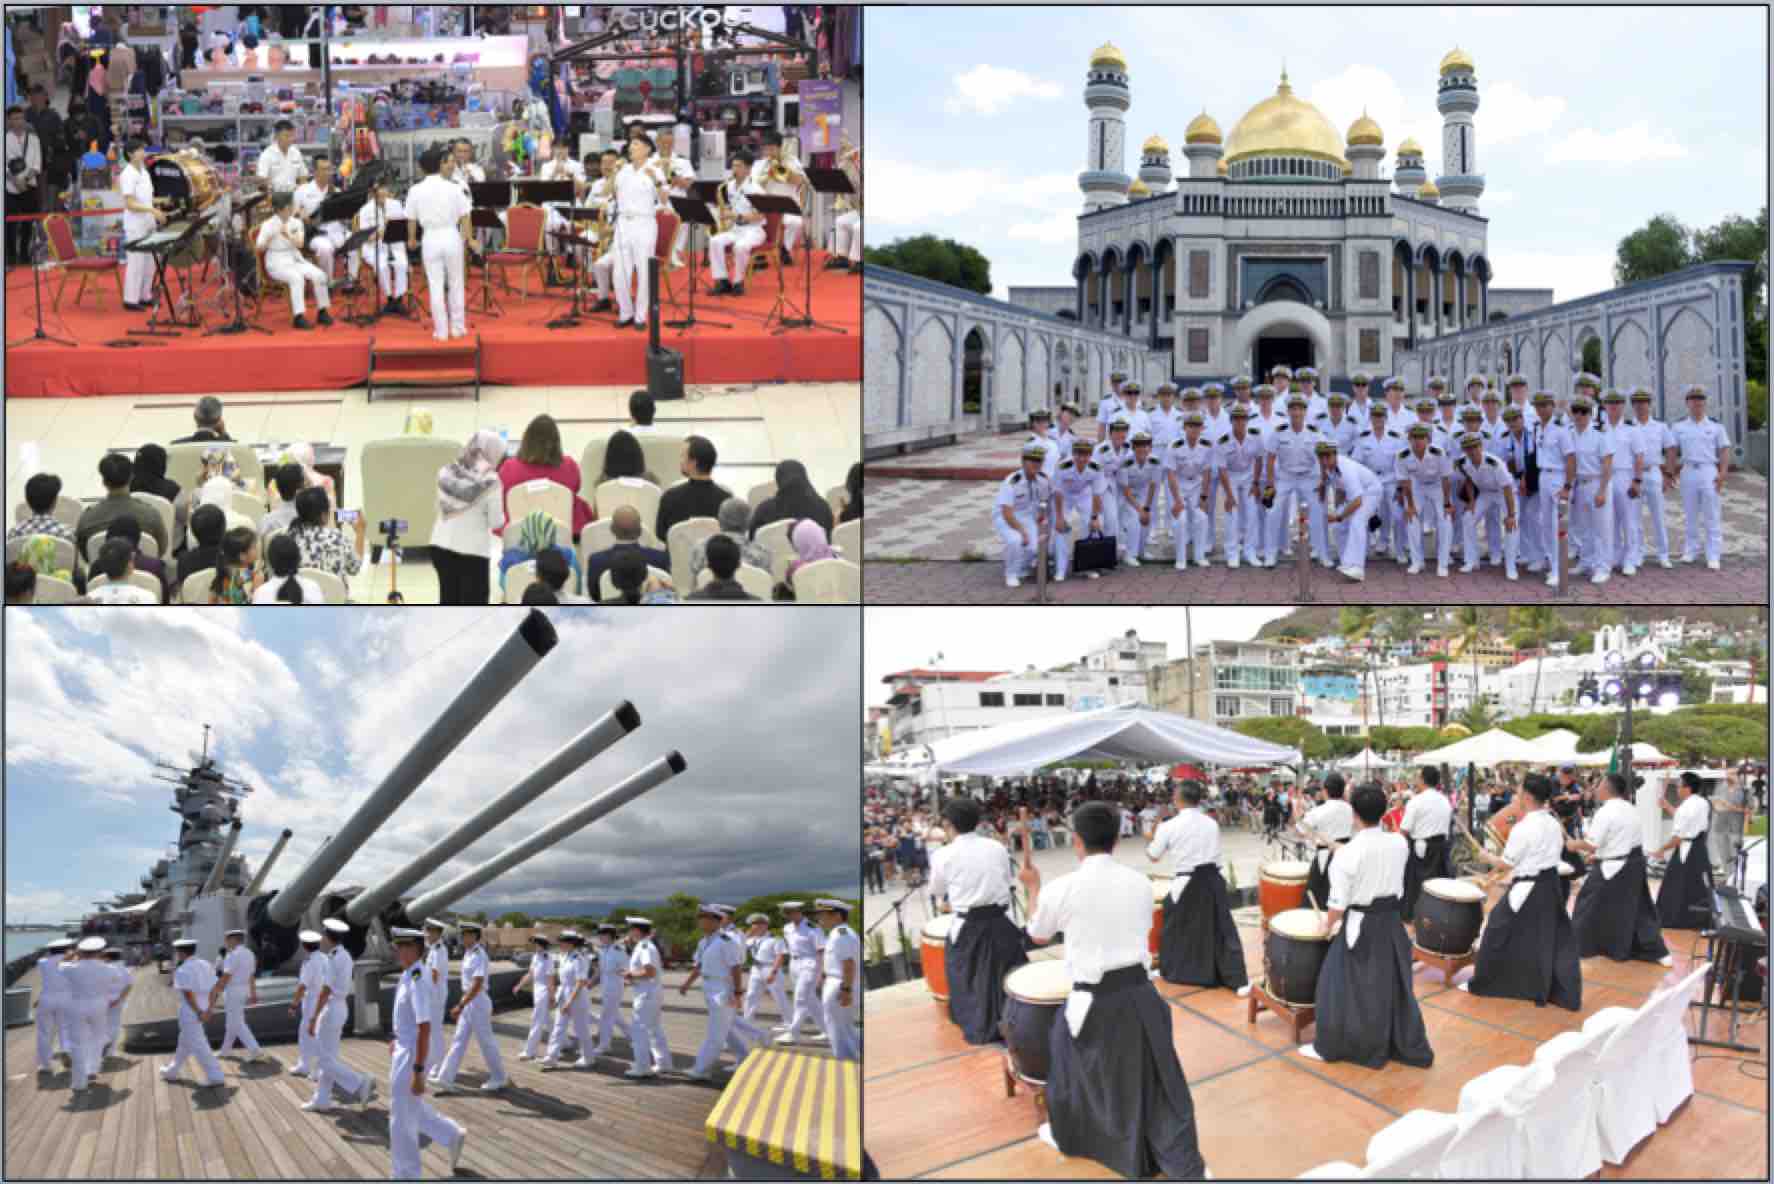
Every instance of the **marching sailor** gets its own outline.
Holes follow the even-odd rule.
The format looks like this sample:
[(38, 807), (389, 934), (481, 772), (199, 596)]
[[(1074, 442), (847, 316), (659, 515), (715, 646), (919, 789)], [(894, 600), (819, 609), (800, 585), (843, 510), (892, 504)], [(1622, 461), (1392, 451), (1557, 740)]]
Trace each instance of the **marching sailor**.
[(297, 987), (289, 1009), (298, 1016), (298, 1057), (296, 1065), (289, 1070), (292, 1076), (305, 1077), (318, 1071), (319, 1057), (317, 1039), (310, 1033), (310, 1023), (315, 1011), (325, 972), (324, 960), (320, 952), (321, 934), (312, 930), (302, 930), (298, 936), (304, 955), (298, 970)]
[(261, 1060), (265, 1054), (246, 1022), (245, 1007), (258, 1004), (255, 978), (256, 958), (250, 949), (245, 946), (245, 930), (231, 929), (223, 935), (226, 954), (219, 968), (219, 977), (210, 1000), (210, 1007), (213, 1011), (217, 997), (223, 1001), (226, 1026), (223, 1040), (217, 1052), (218, 1057), (227, 1056), (236, 1040), (247, 1050), (247, 1062)]
[(1024, 934), (1008, 917), (1015, 881), (1010, 853), (1003, 843), (976, 833), (983, 812), (978, 800), (959, 795), (945, 803), (942, 814), (956, 835), (932, 862), (929, 892), (957, 917), (949, 933), (944, 954), (946, 975), (950, 987), (949, 1014), (969, 1044), (987, 1044), (1001, 1039), (999, 1024), (1005, 1011), (1004, 974), (1028, 961)]
[(1333, 441), (1325, 439), (1316, 446), (1322, 477), (1318, 500), (1326, 509), (1327, 546), (1338, 571), (1347, 579), (1357, 582), (1364, 580), (1371, 520), (1385, 513), (1384, 496), (1379, 476), (1356, 460), (1341, 454)]
[(596, 955), (600, 994), (599, 1034), (597, 1044), (590, 1055), (604, 1055), (610, 1051), (613, 1032), (619, 1030), (625, 1039), (632, 1039), (632, 1030), (621, 1014), (626, 983), (624, 973), (627, 969), (629, 956), (618, 940), (619, 932), (614, 923), (603, 923), (598, 927)]
[(1166, 478), (1173, 523), (1172, 532), (1176, 547), (1175, 570), (1187, 570), (1191, 547), (1197, 566), (1208, 567), (1212, 538), (1207, 509), (1216, 491), (1213, 487), (1215, 448), (1203, 438), (1204, 420), (1200, 413), (1190, 412), (1183, 418), (1183, 436), (1172, 444), (1165, 459)]
[(426, 1066), (431, 1043), (440, 1039), (432, 1009), (435, 993), (421, 962), (424, 937), (419, 930), (395, 926), (389, 934), (401, 967), (391, 1016), (393, 1039), (391, 1046), (389, 1134), (393, 1179), (417, 1179), (421, 1177), (420, 1140), (422, 1136), (449, 1150), (451, 1172), (456, 1172), (467, 1136), (465, 1128), (440, 1114), (424, 1097), (427, 1085)]
[(106, 1016), (106, 1039), (98, 1058), (98, 1064), (102, 1065), (105, 1058), (112, 1051), (120, 1047), (121, 1018), (124, 1003), (133, 988), (133, 979), (130, 971), (123, 961), (123, 950), (113, 946), (107, 946), (102, 952), (106, 967), (112, 977), (112, 982)]
[[(1641, 506), (1650, 513), (1650, 533), (1654, 541), (1658, 565), (1665, 569), (1671, 568), (1664, 507), (1666, 489), (1672, 488), (1674, 472), (1668, 465), (1668, 458), (1677, 446), (1669, 426), (1651, 416), (1653, 394), (1647, 387), (1637, 386), (1630, 394), (1633, 445), (1640, 475)], [(1632, 521), (1631, 563), (1634, 569), (1645, 566), (1646, 534), (1639, 516), (1642, 510), (1634, 506), (1629, 515)]]
[(1159, 826), (1146, 850), (1147, 860), (1155, 863), (1170, 855), (1173, 861), (1172, 889), (1162, 907), (1163, 925), (1160, 938), (1159, 971), (1166, 982), (1214, 987), (1225, 986), (1246, 994), (1248, 981), (1240, 941), (1230, 913), (1226, 888), (1218, 866), (1221, 853), (1219, 824), (1200, 808), (1204, 787), (1196, 780), (1184, 780), (1178, 785), (1175, 799), (1178, 812)]
[(1435, 1059), (1413, 989), (1411, 945), (1399, 913), (1408, 852), (1405, 838), (1380, 828), (1387, 797), (1376, 784), (1354, 790), (1351, 814), (1352, 837), (1331, 859), (1327, 878), (1329, 898), (1323, 925), (1329, 940), (1314, 997), (1316, 1020), (1314, 1043), (1300, 1047), (1307, 1058), (1329, 1062), (1348, 1061), (1379, 1070), (1393, 1060), (1417, 1068), (1429, 1068)]
[(1443, 450), (1429, 442), (1431, 427), (1419, 422), (1408, 430), (1407, 446), (1398, 453), (1395, 463), (1397, 480), (1405, 495), (1403, 518), (1407, 526), (1411, 564), (1406, 573), (1414, 576), (1423, 570), (1423, 532), (1428, 529), (1435, 530), (1437, 537), (1437, 575), (1445, 579), (1449, 574), (1452, 528), (1451, 503), (1451, 467)]
[(1296, 827), (1316, 848), (1310, 863), (1307, 882), (1307, 896), (1313, 907), (1321, 909), (1327, 907), (1331, 886), (1329, 870), (1332, 859), (1349, 841), (1354, 831), (1354, 813), (1350, 802), (1345, 800), (1346, 781), (1341, 773), (1333, 771), (1326, 777), (1323, 787), (1325, 798), (1297, 820)]
[(556, 969), (550, 950), (551, 941), (544, 935), (536, 934), (529, 939), (535, 947), (528, 967), (514, 988), (514, 993), (520, 995), (526, 985), (530, 985), (532, 997), (532, 1016), (527, 1038), (522, 1050), (517, 1056), (520, 1061), (532, 1060), (536, 1055), (539, 1047), (545, 1050), (551, 1028)]
[(1478, 522), (1486, 521), (1492, 555), (1498, 550), (1498, 517), (1501, 521), (1501, 549), (1504, 557), (1506, 578), (1514, 582), (1518, 577), (1518, 509), (1515, 494), (1515, 483), (1505, 463), (1495, 455), (1485, 452), (1483, 436), (1470, 432), (1462, 440), (1462, 455), (1455, 467), (1455, 476), (1470, 484), (1475, 495), (1470, 506), (1461, 513), (1465, 558), (1461, 571), (1467, 574), (1477, 568), (1481, 552), (1478, 546)]
[(855, 1023), (858, 978), (861, 964), (861, 941), (848, 923), (849, 905), (840, 899), (820, 898), (815, 902), (820, 925), (828, 932), (822, 998), (827, 1028), (831, 1034), (833, 1051), (838, 1060), (861, 1060), (861, 1046)]
[(677, 988), (681, 997), (700, 979), (703, 985), (707, 1018), (705, 1038), (687, 1075), (692, 1080), (709, 1081), (726, 1044), (735, 1013), (739, 993), (743, 948), (721, 929), (725, 916), (717, 906), (705, 904), (698, 909), (697, 924), (703, 935), (697, 946), (691, 973)]
[[(741, 992), (736, 989), (732, 1002), (734, 1017), (728, 1029), (726, 1046), (732, 1050), (741, 1062), (752, 1046), (765, 1043), (767, 1038), (765, 1031), (754, 1024), (742, 1012)], [(733, 921), (737, 911), (733, 905), (718, 904), (714, 906), (721, 912), (721, 930), (740, 952), (739, 962), (742, 975), (745, 966), (747, 949), (746, 938)]]
[(539, 1067), (554, 1068), (558, 1066), (567, 1041), (569, 1026), (580, 1054), (574, 1066), (583, 1069), (593, 1067), (589, 1021), (590, 965), (584, 950), (584, 937), (574, 930), (565, 930), (559, 937), (565, 947), (560, 957), (559, 978), (561, 995), (546, 1058), (539, 1063)]
[(755, 1021), (758, 1009), (766, 992), (773, 998), (780, 1019), (786, 1020), (790, 1013), (784, 982), (786, 972), (787, 948), (783, 940), (770, 931), (768, 917), (760, 912), (747, 917), (747, 945), (751, 969), (742, 1015), (747, 1021)]
[(1091, 1158), (1130, 1178), (1202, 1179), (1208, 1174), (1198, 1146), (1192, 1099), (1174, 1044), (1172, 1012), (1149, 980), (1148, 932), (1151, 920), (1150, 880), (1112, 857), (1119, 826), (1114, 807), (1102, 802), (1086, 802), (1070, 816), (1078, 869), (1057, 879), (1043, 891), (1038, 870), (1031, 862), (1020, 872), (1031, 902), (1030, 940), (1042, 945), (1063, 931), (1065, 960), (1073, 986), (1060, 1019), (1051, 1025), (1049, 1074), (1045, 1089), (1049, 1121), (1042, 1124), (1038, 1135), (1064, 1155)]
[(37, 1073), (54, 1072), (53, 1060), (58, 1049), (72, 1061), (74, 1046), (66, 1014), (67, 990), (61, 971), (62, 963), (75, 943), (66, 939), (59, 939), (48, 944), (45, 954), (37, 960), (40, 986), (35, 1015), (37, 1047)]
[(1675, 443), (1671, 463), (1680, 458), (1680, 487), (1684, 516), (1682, 563), (1695, 562), (1703, 546), (1708, 570), (1719, 570), (1722, 545), (1721, 498), (1730, 467), (1731, 442), (1723, 425), (1705, 414), (1706, 390), (1695, 384), (1684, 393), (1688, 416), (1672, 424), (1669, 431)]
[[(1062, 462), (1056, 467), (1053, 479), (1054, 530), (1053, 545), (1056, 580), (1063, 581), (1069, 573), (1075, 528), (1083, 536), (1103, 534), (1104, 504), (1108, 496), (1107, 484), (1098, 465), (1091, 458), (1094, 446), (1089, 439), (1080, 437), (1073, 440), (1070, 447), (1071, 458)], [(1101, 573), (1093, 571), (1085, 573), (1086, 579), (1096, 579)]]
[(1458, 988), (1473, 995), (1530, 1000), (1540, 1007), (1549, 1003), (1577, 1012), (1581, 1007), (1581, 982), (1578, 947), (1565, 906), (1566, 892), (1560, 881), (1559, 865), (1565, 842), (1564, 831), (1545, 807), (1553, 794), (1552, 782), (1542, 774), (1530, 774), (1524, 779), (1521, 799), (1527, 810), (1512, 829), (1501, 858), (1475, 844), (1477, 856), (1509, 875), (1510, 887), (1486, 918), (1473, 976)]
[(71, 1055), (72, 1089), (75, 1094), (86, 1091), (92, 1076), (101, 1070), (103, 1050), (107, 1032), (107, 1007), (115, 986), (112, 972), (99, 957), (106, 945), (103, 937), (91, 936), (81, 940), (76, 947), (77, 956), (60, 967), (66, 990), (65, 1006), (69, 1016), (73, 1039)]
[(374, 1095), (376, 1087), (373, 1079), (356, 1071), (341, 1058), (340, 1045), (353, 985), (354, 959), (340, 942), (351, 931), (346, 923), (336, 918), (327, 918), (323, 923), (321, 949), (325, 969), (309, 1030), (318, 1058), (315, 1095), (300, 1109), (311, 1112), (325, 1112), (336, 1109), (331, 1099), (335, 1086), (349, 1099), (360, 1105), (367, 1105)]
[(627, 917), (632, 948), (623, 979), (634, 986), (633, 1022), (630, 1039), (633, 1050), (633, 1062), (624, 1077), (637, 1079), (658, 1076), (661, 1070), (673, 1070), (673, 1060), (661, 1017), (661, 984), (662, 960), (652, 938), (653, 925), (649, 918)]
[(432, 918), (425, 920), (424, 929), (427, 942), (424, 956), (425, 980), (431, 994), (431, 1006), (429, 1014), (433, 1027), (426, 1066), (427, 1072), (435, 1072), (441, 1065), (446, 1054), (444, 1033), (449, 991), (449, 949), (445, 937), (448, 927), (440, 920)]
[(1400, 821), (1399, 831), (1410, 843), (1410, 854), (1405, 870), (1402, 916), (1407, 922), (1414, 918), (1416, 904), (1424, 882), (1430, 879), (1450, 877), (1451, 873), (1448, 855), (1449, 833), (1452, 820), (1452, 805), (1440, 788), (1440, 770), (1433, 766), (1420, 767), (1417, 785)]
[(1642, 826), (1627, 795), (1627, 779), (1622, 773), (1608, 773), (1598, 788), (1599, 805), (1588, 824), (1586, 839), (1566, 839), (1566, 847), (1591, 857), (1591, 874), (1585, 876), (1571, 915), (1580, 959), (1600, 955), (1615, 961), (1644, 960), (1671, 967), (1674, 962), (1662, 937), (1658, 914), (1649, 889), (1647, 867), (1642, 842)]
[(440, 1067), (430, 1075), (440, 1092), (451, 1092), (470, 1039), (474, 1039), (487, 1066), (488, 1080), (480, 1087), (483, 1092), (496, 1092), (508, 1083), (499, 1048), (491, 1027), (492, 1008), (489, 987), (488, 957), (482, 941), (482, 928), (478, 922), (462, 921), (459, 925), (464, 947), (460, 977), (462, 991), (461, 998), (449, 1014), (457, 1022), (449, 1051)]
[(794, 989), (792, 1014), (785, 1016), (783, 1029), (776, 1042), (783, 1045), (795, 1044), (809, 1022), (821, 1037), (826, 1033), (819, 996), (822, 979), (820, 963), (825, 944), (823, 932), (805, 917), (803, 901), (784, 901), (780, 906), (786, 918), (783, 932)]
[(186, 1058), (194, 1058), (203, 1074), (202, 1087), (218, 1087), (225, 1083), (222, 1068), (210, 1046), (203, 1024), (209, 1013), (207, 1005), (200, 1006), (199, 1000), (207, 1000), (214, 985), (214, 972), (207, 961), (195, 955), (197, 941), (187, 938), (172, 942), (176, 962), (173, 977), (173, 987), (180, 1000), (178, 1015), (178, 1042), (174, 1057), (160, 1072), (162, 1080), (170, 1082), (177, 1078)]
[(1145, 547), (1152, 534), (1156, 493), (1164, 477), (1164, 462), (1152, 454), (1152, 436), (1140, 429), (1132, 435), (1132, 459), (1117, 468), (1114, 483), (1114, 494), (1118, 500), (1119, 542), (1123, 562), (1129, 567), (1137, 568), (1144, 557)]
[(1019, 588), (1023, 578), (1033, 573), (1034, 564), (1041, 561), (1039, 549), (1052, 499), (1052, 485), (1041, 470), (1047, 448), (1039, 443), (1031, 442), (1022, 448), (1020, 469), (1005, 479), (995, 499), (994, 529), (1004, 547), (1004, 570), (1006, 587)]
[(1684, 771), (1677, 790), (1679, 805), (1672, 808), (1665, 797), (1659, 800), (1664, 813), (1674, 815), (1671, 836), (1654, 854), (1668, 859), (1657, 900), (1659, 921), (1664, 929), (1706, 929), (1711, 927), (1713, 913), (1712, 870), (1706, 839), (1711, 817), (1711, 806), (1699, 775)]

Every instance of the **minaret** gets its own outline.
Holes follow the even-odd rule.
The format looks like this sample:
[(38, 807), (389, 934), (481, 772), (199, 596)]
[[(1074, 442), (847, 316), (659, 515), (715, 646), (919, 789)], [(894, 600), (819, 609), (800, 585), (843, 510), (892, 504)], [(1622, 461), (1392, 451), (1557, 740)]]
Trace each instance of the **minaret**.
[(1204, 110), (1186, 127), (1184, 153), (1190, 163), (1190, 177), (1200, 179), (1210, 179), (1226, 175), (1226, 167), (1221, 159), (1223, 153), (1222, 134), (1218, 124)]
[(1397, 161), (1393, 178), (1398, 194), (1409, 197), (1415, 197), (1419, 188), (1427, 181), (1427, 175), (1423, 162), (1423, 152), (1421, 146), (1412, 138), (1406, 138), (1397, 148)]
[(1345, 175), (1355, 180), (1379, 180), (1378, 165), (1384, 154), (1382, 129), (1369, 117), (1364, 109), (1362, 116), (1351, 125), (1346, 136), (1346, 155), (1350, 164), (1350, 171)]
[(1169, 145), (1161, 136), (1153, 135), (1146, 140), (1142, 147), (1142, 156), (1139, 180), (1144, 183), (1153, 194), (1169, 191), (1172, 181), (1171, 155)]
[(1086, 213), (1125, 204), (1132, 179), (1124, 170), (1125, 127), (1123, 117), (1130, 105), (1127, 64), (1123, 53), (1111, 43), (1105, 43), (1091, 55), (1084, 100), (1090, 113), (1086, 169), (1079, 175), (1079, 185), (1084, 194)]
[(1477, 213), (1477, 203), (1484, 190), (1484, 177), (1478, 170), (1475, 133), (1472, 118), (1479, 105), (1473, 60), (1457, 47), (1441, 60), (1437, 105), (1444, 117), (1443, 144), (1443, 175), (1437, 178), (1437, 186), (1447, 207)]

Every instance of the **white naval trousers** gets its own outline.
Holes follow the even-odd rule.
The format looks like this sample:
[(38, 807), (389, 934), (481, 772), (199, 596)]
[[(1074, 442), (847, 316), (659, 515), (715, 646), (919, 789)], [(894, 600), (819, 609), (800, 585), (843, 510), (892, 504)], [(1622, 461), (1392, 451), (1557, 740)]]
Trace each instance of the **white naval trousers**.
[(330, 295), (328, 273), (289, 250), (266, 254), (265, 273), (271, 280), (287, 285), (293, 316), (305, 316), (307, 288), (313, 286), (317, 308), (324, 311), (330, 309)]
[(852, 263), (862, 263), (862, 215), (853, 209), (838, 216), (834, 224), (834, 253), (847, 258)]
[(1718, 562), (1722, 549), (1721, 498), (1715, 485), (1717, 474), (1716, 463), (1683, 465), (1680, 477), (1680, 489), (1684, 513), (1683, 560), (1692, 562), (1703, 546), (1707, 562)]
[(318, 1037), (310, 1037), (308, 1033), (309, 1024), (313, 1016), (317, 994), (311, 990), (305, 992), (300, 1005), (298, 1037), (298, 1058), (295, 1068), (305, 1073), (313, 1073), (317, 1071), (319, 1062)]
[(621, 320), (643, 325), (647, 322), (650, 302), (648, 261), (656, 252), (658, 227), (655, 214), (625, 215), (618, 218), (614, 239), (616, 296)]
[(1437, 572), (1446, 572), (1450, 564), (1453, 527), (1450, 519), (1444, 511), (1441, 486), (1438, 482), (1431, 486), (1413, 485), (1412, 492), (1418, 513), (1408, 523), (1409, 552), (1412, 566), (1421, 566), (1423, 562), (1423, 535), (1426, 530), (1434, 529), (1437, 536)]
[[(465, 1133), (461, 1126), (440, 1114), (427, 1099), (412, 1092), (412, 1079), (416, 1049), (403, 1044), (397, 1044), (391, 1062), (389, 1132), (393, 1179), (421, 1179), (420, 1137), (427, 1137), (440, 1147), (454, 1148)], [(438, 1033), (431, 1033), (432, 1044), (438, 1043)]]
[(203, 1072), (205, 1085), (221, 1085), (225, 1080), (222, 1068), (209, 1044), (202, 1022), (198, 1015), (181, 999), (178, 1016), (179, 1036), (173, 1060), (162, 1070), (162, 1078), (169, 1081), (178, 1077), (186, 1058), (194, 1058)]
[(1560, 577), (1561, 548), (1558, 535), (1560, 518), (1559, 495), (1563, 490), (1564, 469), (1556, 468), (1540, 470), (1538, 492), (1529, 502), (1529, 513), (1533, 526), (1536, 562), (1546, 567), (1549, 577), (1555, 580)]
[(453, 227), (425, 230), (422, 246), (422, 258), (429, 289), (434, 339), (441, 340), (466, 336), (465, 248), (458, 231)]
[[(1613, 548), (1616, 565), (1622, 568), (1637, 567), (1642, 557), (1642, 545), (1640, 500), (1630, 494), (1632, 478), (1630, 467), (1614, 474), (1609, 500), (1610, 512), (1606, 523)], [(1641, 483), (1641, 495), (1644, 489), (1646, 483)]]
[(547, 1060), (558, 1061), (564, 1049), (570, 1027), (581, 1058), (588, 1058), (592, 1047), (590, 1036), (590, 1005), (586, 991), (580, 990), (571, 1006), (561, 1006), (556, 1009), (553, 1031), (547, 1050)]
[[(1613, 535), (1613, 510), (1607, 495), (1611, 494), (1611, 484), (1604, 484), (1598, 474), (1578, 477), (1571, 504), (1573, 550), (1580, 551), (1580, 558), (1573, 560), (1573, 569), (1603, 572), (1611, 570), (1614, 558)], [(1598, 493), (1604, 495), (1604, 503), (1600, 508), (1594, 504)]]
[(488, 1083), (503, 1083), (508, 1079), (503, 1066), (499, 1048), (491, 1027), (492, 1005), (484, 991), (463, 1010), (455, 1028), (449, 1050), (440, 1068), (433, 1072), (432, 1079), (440, 1085), (453, 1085), (471, 1038), (475, 1041), (487, 1067)]
[(612, 278), (615, 264), (615, 253), (613, 248), (594, 261), (591, 268), (594, 290), (599, 300), (603, 301), (611, 299)]
[[(124, 283), (124, 302), (132, 304), (147, 304), (153, 297), (154, 264), (151, 256), (145, 252), (125, 252)], [(124, 213), (122, 234), (125, 241), (134, 241), (154, 232), (158, 225), (151, 214)]]
[[(751, 255), (766, 241), (763, 227), (755, 225), (742, 225), (726, 233), (715, 235), (709, 242), (709, 265), (716, 280), (730, 279), (737, 284), (743, 284), (747, 277)], [(727, 252), (730, 247), (733, 253), (733, 264), (730, 272), (727, 261)]]
[(1192, 551), (1194, 561), (1199, 565), (1206, 566), (1213, 541), (1208, 512), (1201, 507), (1202, 478), (1186, 482), (1179, 478), (1177, 503), (1170, 507), (1172, 514), (1172, 532), (1176, 550), (1175, 565), (1177, 570), (1184, 570)]
[(1243, 473), (1228, 473), (1235, 498), (1235, 508), (1225, 515), (1226, 527), (1225, 548), (1228, 566), (1236, 568), (1241, 560), (1253, 566), (1259, 563), (1260, 557), (1263, 510), (1260, 497), (1251, 489), (1249, 470)]
[[(1644, 565), (1647, 540), (1654, 541), (1656, 556), (1661, 562), (1669, 559), (1668, 531), (1665, 516), (1665, 497), (1662, 474), (1656, 467), (1647, 470), (1641, 485), (1641, 500), (1633, 506), (1630, 512), (1634, 528), (1634, 546), (1632, 563), (1636, 567)], [(1644, 527), (1639, 518), (1640, 506), (1650, 514), (1649, 528)]]
[(1517, 530), (1503, 529), (1507, 509), (1503, 492), (1499, 490), (1479, 494), (1471, 510), (1461, 512), (1460, 517), (1467, 566), (1476, 566), (1479, 560), (1478, 527), (1481, 520), (1486, 524), (1490, 552), (1494, 555), (1501, 549), (1507, 574), (1513, 578), (1517, 573), (1520, 527), (1521, 523), (1518, 515)]
[(661, 1007), (661, 990), (654, 979), (650, 988), (646, 987), (637, 990), (632, 1007), (633, 1022), (630, 1037), (633, 1048), (632, 1071), (648, 1072), (669, 1071), (673, 1069), (674, 1063), (662, 1022)]
[(827, 976), (823, 985), (822, 1001), (826, 1026), (831, 1035), (834, 1055), (840, 1060), (861, 1060), (861, 1046), (855, 1023), (854, 989), (851, 1006), (846, 1007), (840, 1003), (842, 983), (838, 976)]
[[(699, 1048), (690, 1072), (699, 1075), (706, 1075), (712, 1072), (728, 1042), (736, 1012), (729, 995), (726, 990), (712, 991), (705, 989), (704, 994), (707, 1013), (705, 1037)], [(744, 1047), (742, 1043), (740, 1057), (744, 1056)]]
[(816, 1031), (823, 1035), (827, 1030), (824, 1023), (823, 1011), (818, 993), (818, 978), (814, 958), (798, 958), (791, 962), (795, 988), (793, 1013), (786, 1026), (789, 1036), (798, 1037), (807, 1021), (811, 1021)]
[(1147, 513), (1147, 523), (1141, 523), (1139, 508), (1127, 502), (1118, 489), (1113, 491), (1118, 507), (1116, 534), (1120, 556), (1124, 561), (1129, 558), (1142, 559), (1145, 545), (1157, 521), (1156, 511)]
[(353, 1098), (364, 1089), (365, 1078), (343, 1061), (340, 1051), (343, 1029), (347, 1019), (345, 1001), (334, 995), (318, 1018), (317, 1035), (319, 1059), (319, 1071), (316, 1079), (317, 1089), (313, 1100), (323, 1105), (330, 1103), (335, 1086)]
[(1024, 542), (1022, 536), (1004, 520), (994, 506), (993, 528), (1004, 547), (1004, 570), (1006, 578), (1024, 578), (1033, 571), (1040, 542), (1040, 526), (1030, 521), (1022, 524), (1028, 535), (1028, 541)]
[(532, 984), (532, 1018), (527, 1038), (522, 1051), (522, 1058), (532, 1058), (537, 1054), (539, 1047), (545, 1048), (550, 1034), (553, 1008), (553, 989), (539, 984)]
[[(122, 1002), (113, 1002), (107, 1005), (106, 1015), (107, 1031), (105, 1049), (120, 1049), (120, 1041), (122, 1006)], [(101, 1062), (103, 1055), (103, 1049), (101, 1049)]]
[(633, 1039), (632, 1028), (622, 1017), (623, 997), (626, 984), (619, 974), (604, 979), (601, 984), (598, 1038), (595, 1051), (601, 1054), (610, 1050), (613, 1031), (619, 1031), (625, 1039)]
[(1341, 523), (1332, 525), (1327, 522), (1327, 544), (1339, 567), (1350, 568), (1364, 572), (1370, 538), (1368, 525), (1375, 512), (1383, 512), (1383, 508), (1378, 508), (1368, 503), (1377, 495), (1369, 494), (1363, 496), (1361, 505)]
[(1299, 506), (1304, 505), (1308, 511), (1308, 533), (1313, 559), (1326, 557), (1325, 514), (1317, 492), (1319, 478), (1315, 475), (1277, 473), (1274, 503), (1268, 515), (1268, 559), (1275, 560), (1280, 556), (1284, 542), (1290, 541)]
[(53, 1058), (58, 1046), (72, 1058), (74, 1049), (64, 1035), (67, 1025), (64, 1013), (65, 995), (58, 994), (46, 997), (40, 996), (35, 1013), (37, 1048), (37, 1069), (45, 1071), (53, 1068)]
[(784, 984), (784, 972), (777, 973), (772, 981), (767, 982), (771, 972), (767, 969), (753, 968), (742, 1012), (744, 1020), (754, 1021), (765, 993), (768, 993), (775, 1002), (779, 1016), (785, 1021), (791, 1013)]
[(380, 248), (373, 242), (360, 248), (361, 257), (370, 267), (377, 278), (384, 299), (404, 297), (409, 290), (410, 276), (410, 261), (404, 243), (383, 243)]
[(225, 1033), (217, 1055), (226, 1055), (237, 1041), (251, 1055), (257, 1056), (261, 1051), (261, 1047), (246, 1022), (245, 1010), (249, 993), (245, 987), (235, 988), (231, 985), (224, 993), (223, 998), (225, 1022)]
[(74, 1041), (72, 1052), (72, 1089), (81, 1090), (87, 1086), (89, 1079), (99, 1068), (107, 1028), (106, 1003), (103, 997), (77, 997), (69, 1000), (67, 1008)]

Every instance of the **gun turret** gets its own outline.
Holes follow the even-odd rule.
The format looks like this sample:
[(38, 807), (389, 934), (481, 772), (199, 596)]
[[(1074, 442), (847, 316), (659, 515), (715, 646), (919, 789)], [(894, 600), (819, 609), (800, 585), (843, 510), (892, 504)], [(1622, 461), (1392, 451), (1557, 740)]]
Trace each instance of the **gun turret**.
[(230, 826), (222, 848), (204, 883), (199, 895), (204, 896), (210, 895), (218, 890), (222, 882), (224, 873), (234, 850), (242, 828), (242, 823), (236, 819)]
[(250, 898), (258, 895), (270, 872), (282, 853), (293, 833), (291, 829), (285, 828), (281, 834), (254, 877), (240, 895)]

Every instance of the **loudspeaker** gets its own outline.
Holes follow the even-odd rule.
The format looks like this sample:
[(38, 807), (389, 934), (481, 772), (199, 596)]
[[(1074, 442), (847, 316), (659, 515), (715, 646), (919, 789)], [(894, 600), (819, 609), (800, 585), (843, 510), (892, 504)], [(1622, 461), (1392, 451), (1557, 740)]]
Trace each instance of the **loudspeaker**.
[(683, 356), (681, 352), (657, 346), (649, 345), (647, 357), (647, 386), (649, 395), (657, 402), (684, 399)]

